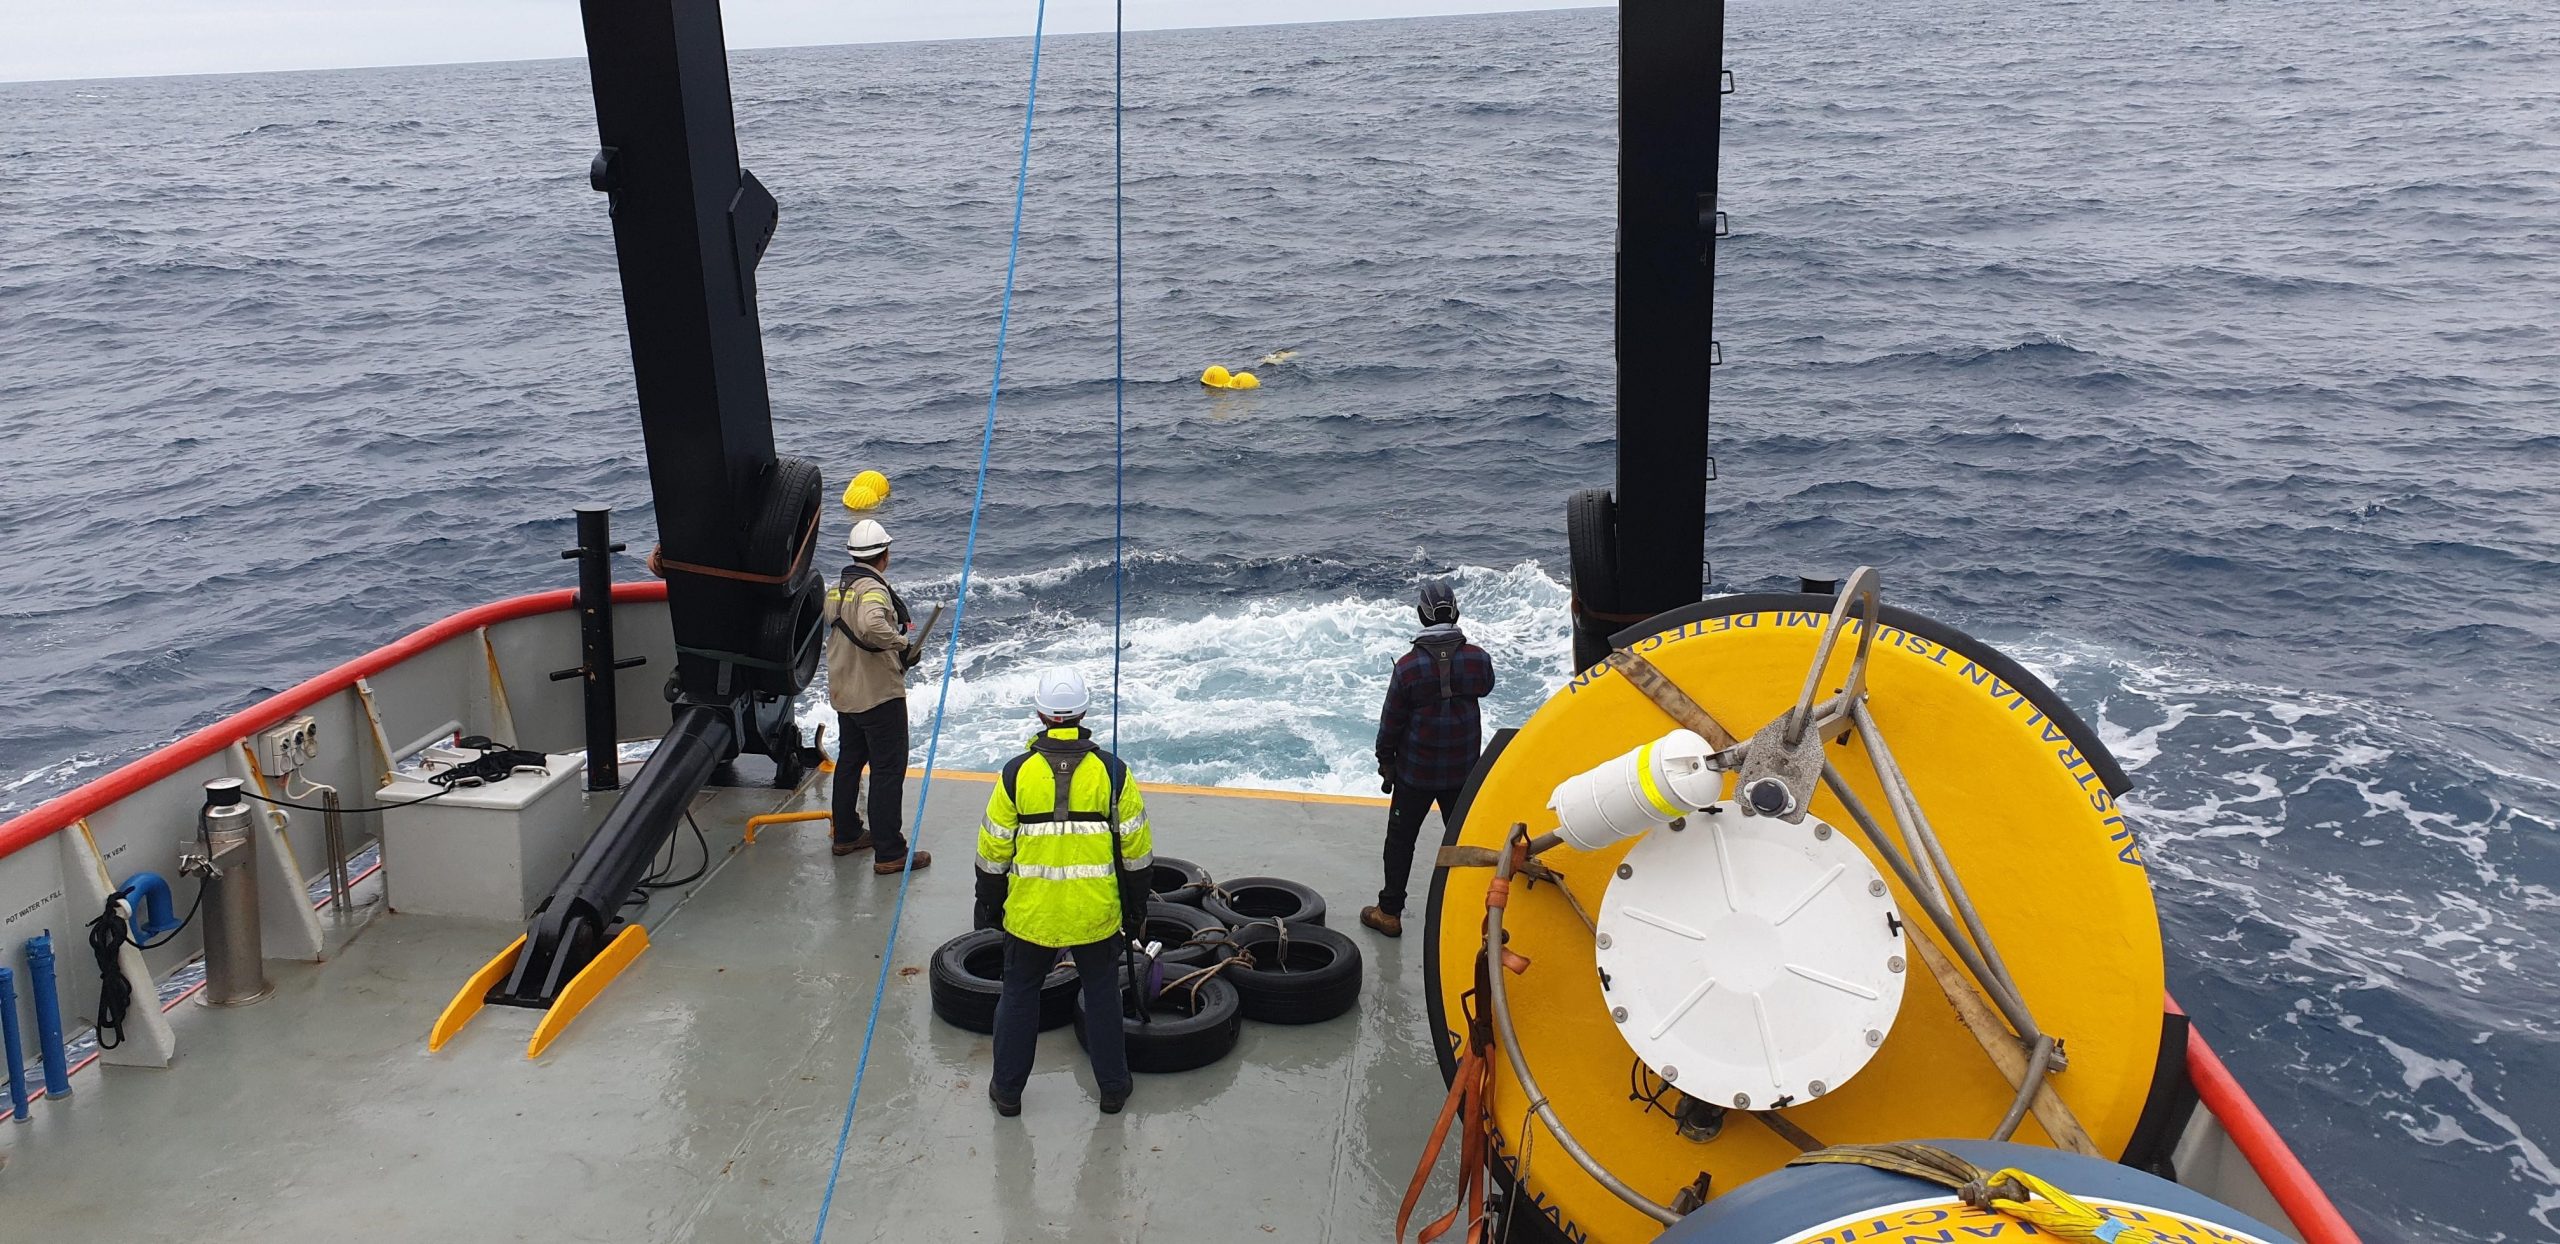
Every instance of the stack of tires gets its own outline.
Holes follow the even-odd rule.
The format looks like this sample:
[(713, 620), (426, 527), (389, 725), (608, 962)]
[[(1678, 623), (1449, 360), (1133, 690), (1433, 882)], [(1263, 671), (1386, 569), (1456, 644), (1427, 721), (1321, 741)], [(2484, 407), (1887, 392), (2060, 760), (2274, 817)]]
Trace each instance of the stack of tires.
[[(1219, 1061), (1235, 1046), (1244, 1019), (1283, 1024), (1317, 1023), (1337, 1018), (1357, 1006), (1363, 970), (1359, 948), (1351, 939), (1324, 927), (1325, 903), (1312, 888), (1278, 878), (1249, 876), (1218, 886), (1205, 870), (1189, 861), (1158, 855), (1150, 881), (1153, 894), (1138, 942), (1160, 949), (1156, 961), (1120, 971), (1122, 1014), (1130, 1068), (1158, 1074), (1194, 1069)], [(934, 1012), (945, 1021), (974, 1032), (991, 1032), (1001, 980), (1003, 935), (988, 929), (961, 935), (934, 952), (929, 973)], [(1081, 1008), (1081, 991), (1072, 965), (1060, 965), (1041, 985), (1041, 1027), (1067, 1025)]]

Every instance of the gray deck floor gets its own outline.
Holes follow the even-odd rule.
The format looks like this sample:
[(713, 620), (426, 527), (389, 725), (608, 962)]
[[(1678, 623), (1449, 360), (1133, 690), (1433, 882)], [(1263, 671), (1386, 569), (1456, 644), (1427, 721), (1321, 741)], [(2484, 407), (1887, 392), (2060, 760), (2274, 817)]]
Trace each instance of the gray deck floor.
[[(463, 979), (516, 934), (515, 926), (384, 915), (327, 964), (272, 963), (278, 994), (237, 1012), (178, 1007), (179, 1060), (171, 1070), (92, 1069), (24, 1126), (0, 1124), (0, 1241), (761, 1241), (811, 1238), (865, 1025), (898, 881), (827, 853), (823, 822), (768, 828), (757, 845), (735, 850), (743, 817), (774, 807), (779, 791), (705, 793), (697, 812), (724, 862), (703, 883), (646, 915), (654, 946), (537, 1062), (522, 1055), (536, 1013), (490, 1007), (443, 1053), (425, 1051), (427, 1028)], [(1045, 1033), (1020, 1119), (998, 1119), (983, 1096), (991, 1041), (932, 1018), (923, 968), (930, 951), (968, 925), (973, 827), (988, 788), (982, 780), (937, 778), (923, 844), (939, 862), (916, 876), (826, 1237), (836, 1240), (1281, 1241), (1383, 1239), (1442, 1092), (1422, 1018), (1420, 937), (1389, 943), (1353, 926), (1375, 887), (1382, 808), (1162, 793), (1149, 799), (1160, 852), (1195, 859), (1220, 877), (1273, 873), (1316, 885), (1367, 955), (1362, 1008), (1332, 1023), (1291, 1029), (1249, 1023), (1234, 1055), (1182, 1076), (1141, 1076), (1128, 1113), (1099, 1116), (1080, 1050), (1067, 1029)]]

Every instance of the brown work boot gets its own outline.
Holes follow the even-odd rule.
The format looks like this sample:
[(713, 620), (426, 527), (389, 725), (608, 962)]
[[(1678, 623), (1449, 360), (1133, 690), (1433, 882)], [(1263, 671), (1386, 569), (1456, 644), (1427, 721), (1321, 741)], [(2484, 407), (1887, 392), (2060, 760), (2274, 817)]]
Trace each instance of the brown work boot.
[(891, 875), (928, 868), (932, 862), (930, 852), (912, 851), (898, 860), (875, 862), (873, 868), (875, 875)]
[(829, 820), (833, 855), (841, 857), (859, 851), (872, 849), (874, 842), (872, 834), (867, 828), (859, 830), (856, 838), (848, 842), (834, 838), (834, 820)]
[(1361, 924), (1390, 938), (1400, 938), (1402, 930), (1401, 915), (1388, 913), (1374, 905), (1362, 908), (1359, 918)]

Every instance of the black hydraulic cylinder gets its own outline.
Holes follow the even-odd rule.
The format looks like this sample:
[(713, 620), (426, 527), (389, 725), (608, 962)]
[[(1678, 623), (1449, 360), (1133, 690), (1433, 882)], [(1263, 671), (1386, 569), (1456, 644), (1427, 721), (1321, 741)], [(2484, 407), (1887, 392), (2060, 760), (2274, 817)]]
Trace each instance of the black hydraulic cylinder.
[(1618, 457), (1615, 492), (1615, 601), (1604, 607), (1628, 615), (1650, 615), (1701, 599), (1705, 580), (1705, 498), (1708, 473), (1710, 368), (1713, 345), (1714, 248), (1725, 0), (1623, 0), (1618, 11), (1621, 31), (1619, 217), (1615, 280)]
[(487, 996), (488, 1003), (547, 1008), (562, 988), (611, 939), (625, 898), (636, 890), (654, 858), (716, 766), (736, 753), (732, 716), (718, 708), (680, 704), (669, 731), (533, 917), (524, 946), (508, 978)]

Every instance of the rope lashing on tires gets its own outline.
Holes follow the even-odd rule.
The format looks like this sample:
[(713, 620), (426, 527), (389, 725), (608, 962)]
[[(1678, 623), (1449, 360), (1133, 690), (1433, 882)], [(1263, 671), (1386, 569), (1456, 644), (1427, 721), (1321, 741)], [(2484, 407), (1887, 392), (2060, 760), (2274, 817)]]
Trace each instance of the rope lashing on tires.
[(1240, 952), (1206, 966), (1166, 981), (1158, 992), (1158, 996), (1169, 994), (1176, 989), (1188, 986), (1187, 996), (1195, 1012), (1199, 1005), (1198, 996), (1200, 989), (1220, 973), (1232, 967), (1254, 967), (1250, 953)]
[[(1277, 955), (1278, 961), (1273, 970), (1283, 972), (1288, 971), (1289, 929), (1286, 919), (1274, 917), (1266, 921), (1255, 921), (1250, 924), (1238, 927), (1235, 932), (1240, 933), (1252, 928), (1267, 924), (1274, 929), (1278, 942)], [(1244, 951), (1238, 951), (1239, 956), (1249, 955)]]
[(780, 573), (766, 574), (686, 562), (665, 557), (662, 545), (653, 547), (644, 564), (652, 574), (663, 578), (670, 572), (689, 574), (765, 586), (787, 585), (800, 574), (814, 556), (815, 538), (819, 524), (820, 509), (813, 509), (795, 546), (795, 551), (786, 569)]
[(2105, 1244), (2167, 1244), (2170, 1238), (2143, 1224), (2116, 1218), (2054, 1186), (2048, 1181), (2015, 1167), (1989, 1172), (1944, 1149), (1918, 1142), (1894, 1142), (1869, 1145), (1840, 1145), (1805, 1154), (1790, 1162), (1790, 1166), (1828, 1164), (1857, 1165), (1920, 1179), (1948, 1188), (1967, 1205), (2007, 1216), (2060, 1239)]

